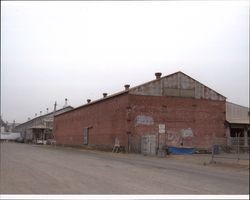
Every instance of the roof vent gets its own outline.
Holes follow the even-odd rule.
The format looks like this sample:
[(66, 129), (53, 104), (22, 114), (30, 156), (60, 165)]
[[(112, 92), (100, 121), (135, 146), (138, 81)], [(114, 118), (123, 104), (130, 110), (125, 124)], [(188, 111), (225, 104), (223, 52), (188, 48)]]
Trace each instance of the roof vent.
[(65, 103), (63, 107), (64, 107), (64, 108), (68, 106), (68, 100), (69, 99), (65, 98)]
[(57, 103), (55, 100), (54, 109), (54, 113), (56, 111)]
[(155, 73), (156, 79), (160, 79), (162, 74), (161, 72), (157, 72)]
[(91, 99), (87, 99), (87, 103), (90, 103), (91, 101)]
[(131, 85), (128, 84), (124, 85), (125, 89), (125, 90), (129, 90), (130, 86)]
[(103, 93), (103, 96), (104, 98), (107, 97), (108, 94), (107, 93)]

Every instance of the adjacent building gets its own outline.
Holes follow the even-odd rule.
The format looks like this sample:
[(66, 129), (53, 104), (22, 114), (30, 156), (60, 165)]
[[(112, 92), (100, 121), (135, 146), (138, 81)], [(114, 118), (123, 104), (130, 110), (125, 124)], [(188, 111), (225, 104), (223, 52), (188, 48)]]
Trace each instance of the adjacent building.
[(229, 146), (234, 145), (239, 143), (242, 147), (249, 147), (250, 143), (250, 121), (249, 117), (250, 113), (249, 108), (232, 103), (228, 102), (226, 102), (226, 127), (227, 143)]
[(104, 93), (102, 98), (95, 101), (87, 100), (86, 104), (55, 116), (54, 125), (54, 134), (57, 144), (92, 147), (104, 149), (112, 149), (116, 143), (125, 148), (127, 152), (141, 152), (149, 154), (155, 154), (157, 150), (162, 148), (166, 145), (171, 146), (184, 146), (200, 148), (211, 148), (212, 137), (226, 137), (226, 131), (225, 123), (226, 119), (226, 97), (187, 75), (182, 72), (176, 72), (176, 73), (161, 77), (161, 73), (156, 73), (154, 80), (132, 88), (127, 84), (122, 92), (111, 95)]
[(66, 106), (63, 108), (58, 110), (54, 109), (54, 111), (40, 116), (34, 118), (30, 120), (15, 127), (15, 132), (17, 132), (21, 133), (21, 137), (23, 137), (25, 142), (32, 142), (37, 143), (38, 139), (40, 141), (45, 141), (48, 139), (52, 139), (53, 137), (53, 127), (54, 117), (56, 114), (60, 114), (68, 111), (73, 109), (74, 108), (70, 106)]

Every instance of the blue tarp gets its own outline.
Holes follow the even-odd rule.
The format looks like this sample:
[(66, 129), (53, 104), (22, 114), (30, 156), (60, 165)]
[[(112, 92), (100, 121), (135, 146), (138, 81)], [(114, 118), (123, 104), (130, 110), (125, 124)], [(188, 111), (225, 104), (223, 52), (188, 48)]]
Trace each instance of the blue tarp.
[(168, 148), (171, 154), (181, 154), (179, 155), (184, 154), (194, 154), (196, 149), (195, 148), (183, 147), (170, 147)]

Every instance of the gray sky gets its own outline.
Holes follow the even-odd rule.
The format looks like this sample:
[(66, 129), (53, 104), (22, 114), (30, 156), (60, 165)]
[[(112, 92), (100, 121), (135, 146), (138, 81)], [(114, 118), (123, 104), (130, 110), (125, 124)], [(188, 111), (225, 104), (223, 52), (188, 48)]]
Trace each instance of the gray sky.
[(69, 98), (69, 104), (75, 107), (83, 104), (89, 98), (93, 100), (102, 97), (103, 92), (110, 94), (124, 89), (124, 84), (137, 85), (154, 79), (154, 73), (159, 71), (166, 75), (178, 71), (182, 71), (223, 95), (227, 97), (229, 101), (245, 106), (249, 106), (249, 5), (248, 1), (221, 1), (217, 2), (201, 1), (188, 2), (182, 1), (174, 1), (166, 2), (160, 1), (132, 2), (128, 1), (112, 2), (73, 2), (67, 1), (41, 2), (37, 1), (17, 2), (6, 2), (1, 2), (1, 113), (4, 120), (22, 122), (26, 121), (28, 117), (32, 117), (41, 110), (45, 113), (47, 106), (52, 112), (54, 102), (58, 101), (59, 107), (64, 105), (64, 98)]

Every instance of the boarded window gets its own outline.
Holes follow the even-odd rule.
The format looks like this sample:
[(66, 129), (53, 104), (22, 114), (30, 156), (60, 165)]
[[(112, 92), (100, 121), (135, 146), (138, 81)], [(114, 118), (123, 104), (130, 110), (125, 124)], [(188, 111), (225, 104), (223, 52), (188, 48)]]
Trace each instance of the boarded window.
[(84, 145), (88, 145), (88, 128), (84, 128), (83, 133), (83, 141), (84, 139), (83, 143)]

